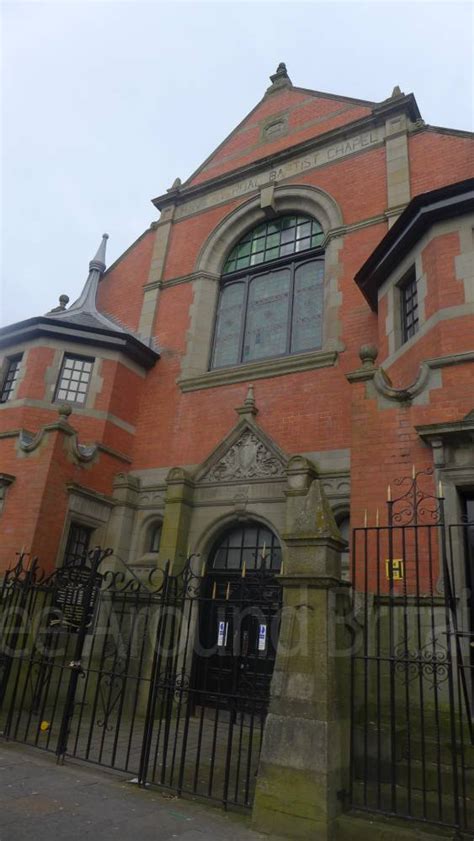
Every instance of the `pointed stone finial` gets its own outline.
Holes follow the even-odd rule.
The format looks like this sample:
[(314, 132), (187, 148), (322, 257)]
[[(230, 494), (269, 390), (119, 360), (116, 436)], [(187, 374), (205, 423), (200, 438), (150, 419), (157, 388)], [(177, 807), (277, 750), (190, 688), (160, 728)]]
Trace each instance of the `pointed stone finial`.
[(106, 254), (106, 246), (109, 236), (106, 232), (102, 236), (102, 240), (95, 256), (89, 263), (89, 271), (97, 270), (101, 273), (105, 272), (106, 266), (105, 260)]
[(271, 75), (270, 78), (272, 85), (267, 89), (266, 93), (272, 93), (281, 89), (286, 88), (292, 87), (292, 82), (288, 75), (286, 65), (284, 62), (280, 62), (275, 73), (276, 74)]
[(400, 96), (404, 96), (404, 93), (403, 93), (398, 85), (397, 85), (393, 88), (391, 96), (389, 97), (390, 99), (395, 98)]
[(246, 397), (242, 406), (236, 408), (236, 411), (240, 416), (249, 420), (256, 416), (258, 412), (255, 401), (254, 392), (254, 388), (253, 384), (249, 384)]
[(181, 179), (178, 176), (173, 182), (172, 186), (166, 190), (168, 193), (177, 191), (181, 188), (182, 183)]
[(244, 402), (246, 406), (253, 407), (255, 407), (254, 388), (253, 384), (249, 384), (246, 398)]

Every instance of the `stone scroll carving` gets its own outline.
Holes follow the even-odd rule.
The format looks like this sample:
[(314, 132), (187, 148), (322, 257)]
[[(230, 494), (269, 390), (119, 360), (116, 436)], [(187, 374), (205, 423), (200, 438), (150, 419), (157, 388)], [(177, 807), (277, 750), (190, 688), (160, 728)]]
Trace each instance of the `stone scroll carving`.
[(211, 466), (205, 477), (206, 481), (225, 481), (239, 479), (252, 479), (285, 478), (284, 467), (279, 459), (265, 445), (253, 431), (247, 429), (241, 436), (229, 449), (218, 462)]

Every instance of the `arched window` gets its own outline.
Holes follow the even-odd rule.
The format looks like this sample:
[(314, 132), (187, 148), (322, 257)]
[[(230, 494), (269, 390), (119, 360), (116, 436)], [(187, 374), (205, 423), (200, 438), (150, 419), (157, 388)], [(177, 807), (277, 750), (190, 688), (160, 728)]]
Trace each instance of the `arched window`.
[(322, 318), (324, 265), (321, 245), (324, 235), (320, 224), (309, 216), (287, 215), (261, 224), (243, 236), (227, 257), (224, 268), (216, 322), (211, 367), (215, 368), (241, 364), (261, 359), (293, 354), (320, 348), (322, 341)]
[(157, 523), (153, 523), (150, 527), (148, 531), (148, 537), (146, 551), (150, 553), (158, 553), (160, 549), (160, 545), (161, 537), (162, 526), (161, 522)]
[(250, 574), (257, 569), (261, 569), (264, 561), (267, 571), (278, 572), (281, 566), (281, 549), (279, 541), (270, 529), (255, 522), (251, 522), (241, 526), (235, 526), (228, 530), (215, 546), (210, 559), (210, 565), (213, 572), (242, 572), (244, 563), (246, 571)]

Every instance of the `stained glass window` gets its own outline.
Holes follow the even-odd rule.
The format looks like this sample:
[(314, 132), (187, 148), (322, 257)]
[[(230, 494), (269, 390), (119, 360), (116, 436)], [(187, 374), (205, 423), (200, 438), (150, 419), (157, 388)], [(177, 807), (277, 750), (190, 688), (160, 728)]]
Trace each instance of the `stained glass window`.
[(324, 234), (320, 225), (317, 221), (305, 216), (293, 215), (284, 216), (262, 224), (247, 233), (231, 251), (224, 266), (224, 274), (240, 270), (276, 259), (294, 254), (320, 246), (324, 238)]
[[(218, 307), (211, 367), (216, 368), (236, 365), (262, 359), (293, 354), (320, 348), (322, 344), (322, 320), (324, 264), (320, 247), (324, 235), (318, 221), (302, 216), (293, 215), (278, 218), (260, 225), (247, 234), (232, 250), (226, 262)], [(275, 260), (274, 266), (267, 265)]]

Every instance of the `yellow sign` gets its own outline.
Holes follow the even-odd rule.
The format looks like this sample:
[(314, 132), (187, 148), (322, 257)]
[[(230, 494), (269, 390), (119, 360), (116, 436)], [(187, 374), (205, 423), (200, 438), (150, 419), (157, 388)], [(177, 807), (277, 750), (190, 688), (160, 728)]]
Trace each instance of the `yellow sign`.
[(404, 579), (404, 562), (402, 558), (397, 559), (386, 560), (386, 575), (387, 579), (395, 581)]

